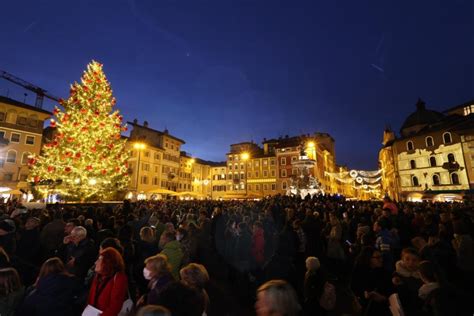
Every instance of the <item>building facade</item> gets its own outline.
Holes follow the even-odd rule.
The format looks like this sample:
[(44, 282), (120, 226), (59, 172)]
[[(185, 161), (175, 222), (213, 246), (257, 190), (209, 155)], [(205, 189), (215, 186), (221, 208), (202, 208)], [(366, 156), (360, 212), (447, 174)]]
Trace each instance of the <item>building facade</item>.
[(424, 102), (419, 99), (416, 111), (407, 117), (400, 131), (400, 137), (396, 137), (392, 130), (387, 129), (384, 133), (383, 147), (379, 153), (380, 166), (383, 170), (382, 179), (383, 189), (387, 195), (397, 200), (419, 201), (424, 200), (444, 201), (459, 200), (472, 195), (473, 183), (473, 157), (472, 152), (474, 145), (474, 114), (472, 114), (471, 107), (474, 102), (470, 102), (466, 105), (459, 106), (442, 113), (426, 109)]
[(40, 153), (42, 142), (44, 121), (50, 117), (53, 113), (1, 96), (0, 97), (0, 191), (6, 193), (15, 191), (14, 195), (18, 195), (18, 190), (23, 189), (27, 190), (27, 179), (29, 170), (28, 165), (29, 156)]

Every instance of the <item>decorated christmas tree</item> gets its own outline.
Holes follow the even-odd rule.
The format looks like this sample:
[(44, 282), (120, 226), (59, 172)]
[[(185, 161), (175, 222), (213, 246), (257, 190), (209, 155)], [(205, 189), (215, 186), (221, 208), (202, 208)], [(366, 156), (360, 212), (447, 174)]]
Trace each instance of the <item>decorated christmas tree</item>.
[(53, 111), (55, 118), (50, 119), (50, 125), (54, 130), (52, 140), (44, 145), (41, 154), (30, 158), (30, 182), (34, 191), (39, 192), (43, 197), (51, 193), (56, 193), (66, 200), (90, 200), (113, 199), (117, 193), (125, 190), (129, 182), (128, 167), (127, 161), (129, 157), (125, 147), (125, 140), (121, 138), (121, 132), (128, 128), (122, 124), (122, 117), (117, 110), (113, 110), (116, 101), (112, 94), (111, 87), (104, 74), (100, 63), (93, 61), (88, 66), (81, 79), (81, 84), (76, 82), (71, 86), (69, 99), (58, 101), (63, 106), (64, 112), (57, 107)]

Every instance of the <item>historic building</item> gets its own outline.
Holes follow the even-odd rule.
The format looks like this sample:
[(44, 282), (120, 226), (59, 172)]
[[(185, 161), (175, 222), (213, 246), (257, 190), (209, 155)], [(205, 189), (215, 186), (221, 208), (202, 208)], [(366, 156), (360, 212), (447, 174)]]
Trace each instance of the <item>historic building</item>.
[(20, 193), (19, 189), (26, 190), (27, 186), (26, 180), (28, 176), (28, 160), (30, 155), (40, 153), (42, 143), (43, 129), (44, 121), (53, 114), (49, 112), (6, 97), (0, 96), (0, 194), (4, 193), (17, 195)]
[(211, 199), (223, 199), (227, 191), (227, 164), (224, 160), (224, 162), (213, 163), (215, 164), (211, 166), (211, 185), (212, 189), (211, 194)]
[(136, 120), (128, 123), (132, 128), (128, 142), (131, 153), (130, 166), (131, 175), (130, 192), (127, 197), (151, 198), (163, 198), (164, 196), (171, 195), (178, 191), (179, 176), (180, 168), (180, 152), (181, 146), (186, 142), (168, 133), (168, 130), (162, 131), (155, 130), (149, 127), (146, 121), (141, 126)]
[(407, 117), (400, 130), (400, 136), (396, 137), (395, 133), (389, 129), (384, 130), (383, 147), (379, 153), (380, 166), (383, 170), (382, 177), (382, 182), (384, 193), (397, 200), (404, 200), (415, 201), (428, 200), (443, 201), (458, 200), (472, 195), (474, 184), (473, 174), (474, 122), (474, 101), (453, 108), (442, 113), (427, 109), (424, 102), (419, 100), (416, 106), (416, 111)]

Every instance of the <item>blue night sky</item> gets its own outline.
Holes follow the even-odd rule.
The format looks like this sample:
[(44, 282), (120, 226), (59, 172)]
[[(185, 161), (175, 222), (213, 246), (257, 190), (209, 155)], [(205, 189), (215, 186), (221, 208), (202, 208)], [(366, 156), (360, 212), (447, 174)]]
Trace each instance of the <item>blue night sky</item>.
[[(122, 0), (32, 1), (2, 1), (0, 27), (0, 68), (44, 88), (56, 96), (67, 97), (70, 83), (79, 79), (90, 59), (101, 61), (118, 101), (118, 107), (127, 120), (148, 120), (151, 127), (162, 130), (167, 127), (170, 133), (188, 142), (183, 149), (200, 158), (222, 161), (231, 143), (305, 133), (328, 132), (336, 141), (336, 161), (352, 168), (376, 169), (383, 129), (389, 123), (397, 132), (405, 117), (414, 111), (418, 97), (424, 99), (430, 109), (443, 110), (474, 98), (474, 14), (472, 0), (376, 1), (178, 0)], [(24, 91), (4, 80), (0, 80), (0, 93), (22, 101)], [(34, 104), (34, 93), (29, 93), (25, 102)], [(52, 103), (46, 103), (46, 109), (52, 109)]]

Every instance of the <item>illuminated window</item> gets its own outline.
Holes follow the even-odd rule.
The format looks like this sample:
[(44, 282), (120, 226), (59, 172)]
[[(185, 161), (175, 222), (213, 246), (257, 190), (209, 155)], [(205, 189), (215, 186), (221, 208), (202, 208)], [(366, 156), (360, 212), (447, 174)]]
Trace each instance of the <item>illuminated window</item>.
[(263, 160), (263, 164), (264, 168), (266, 166), (268, 166), (268, 160), (266, 159)]
[(275, 177), (275, 173), (276, 175), (275, 170), (271, 170), (271, 176), (274, 177)]
[(413, 143), (412, 141), (408, 141), (406, 144), (407, 150), (410, 151), (414, 149)]
[(268, 172), (269, 171), (265, 170), (263, 172), (263, 177), (268, 177)]
[(281, 157), (280, 162), (281, 165), (286, 165), (286, 157)]
[(258, 179), (259, 175), (259, 171), (255, 171), (255, 177), (257, 177)]
[(427, 147), (431, 147), (435, 145), (434, 144), (433, 137), (429, 136), (427, 138), (426, 136), (425, 142), (426, 140), (426, 145)]
[(252, 189), (252, 185), (249, 184), (248, 186), (248, 190), (251, 191)]
[(297, 157), (296, 156), (292, 156), (291, 158), (291, 162), (295, 162), (297, 159)]
[(276, 184), (271, 184), (271, 190), (274, 191), (276, 190)]
[(286, 177), (287, 175), (287, 173), (285, 169), (282, 169), (281, 172), (281, 177)]
[(258, 191), (260, 190), (260, 185), (258, 184), (255, 185), (255, 190)]
[(263, 184), (263, 190), (266, 191), (268, 190), (268, 185), (267, 184)]
[(282, 183), (282, 189), (285, 190), (287, 189), (287, 183), (288, 182), (284, 181)]
[(451, 134), (448, 132), (447, 132), (443, 134), (443, 142), (446, 144), (448, 144), (452, 142)]

